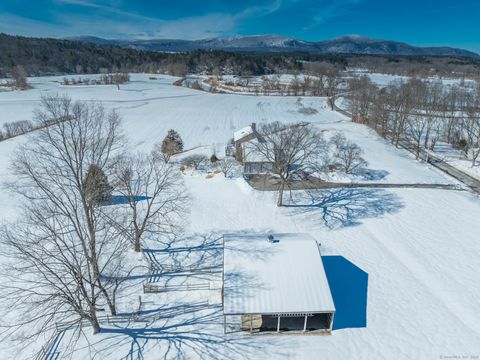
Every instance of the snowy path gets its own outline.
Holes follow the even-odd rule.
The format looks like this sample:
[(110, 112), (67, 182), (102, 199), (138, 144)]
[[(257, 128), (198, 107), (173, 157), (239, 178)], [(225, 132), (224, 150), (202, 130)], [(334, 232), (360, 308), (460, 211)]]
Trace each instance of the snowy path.
[[(332, 182), (324, 181), (320, 179), (309, 176), (308, 180), (295, 180), (288, 183), (287, 188), (291, 190), (300, 190), (315, 189), (319, 190), (324, 189), (347, 188), (399, 188), (433, 189), (456, 190), (465, 190), (458, 186), (453, 184), (441, 184), (435, 183), (431, 184), (425, 183), (384, 183), (366, 182), (362, 183), (354, 182), (350, 183)], [(264, 191), (277, 191), (280, 186), (280, 181), (276, 177), (265, 175), (256, 175), (249, 179), (248, 182), (255, 190)]]
[[(420, 159), (432, 165), (437, 168), (456, 179), (464, 184), (477, 194), (480, 194), (480, 180), (471, 176), (463, 171), (457, 168), (450, 164), (446, 161), (442, 159), (428, 151), (421, 149), (420, 152)], [(414, 153), (415, 151), (410, 144), (405, 141), (400, 141), (400, 146)]]

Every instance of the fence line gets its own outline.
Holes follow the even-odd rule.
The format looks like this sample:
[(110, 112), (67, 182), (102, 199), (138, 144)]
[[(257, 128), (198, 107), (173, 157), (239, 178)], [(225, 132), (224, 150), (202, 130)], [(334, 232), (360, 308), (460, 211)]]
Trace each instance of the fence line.
[(173, 272), (178, 273), (182, 272), (189, 273), (196, 273), (200, 274), (209, 273), (218, 273), (222, 272), (221, 265), (215, 265), (199, 268), (193, 265), (178, 266), (172, 265), (158, 265), (151, 263), (149, 269), (151, 272), (160, 271)]
[(169, 285), (147, 284), (143, 284), (144, 293), (160, 293), (170, 291), (181, 291), (204, 290), (215, 290), (219, 288), (212, 286), (210, 282), (205, 282), (207, 283), (189, 284)]

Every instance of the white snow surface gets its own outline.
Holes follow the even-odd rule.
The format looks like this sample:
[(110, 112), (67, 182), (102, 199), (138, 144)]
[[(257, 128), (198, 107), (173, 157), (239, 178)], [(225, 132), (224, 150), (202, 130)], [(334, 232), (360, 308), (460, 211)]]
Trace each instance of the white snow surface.
[(245, 235), (224, 235), (224, 314), (261, 314), (334, 312), (335, 308), (322, 261), (318, 243), (309, 234), (271, 234), (274, 238), (273, 242), (268, 240), (268, 234), (257, 233)]
[[(314, 194), (295, 193), (294, 198), (311, 206), (277, 208), (274, 193), (254, 191), (242, 178), (224, 178), (221, 173), (208, 178), (201, 171), (183, 175), (190, 197), (190, 212), (186, 217), (187, 225), (184, 243), (176, 245), (179, 250), (228, 233), (306, 233), (322, 243), (322, 255), (341, 255), (368, 274), (367, 327), (335, 330), (331, 336), (251, 336), (240, 333), (223, 335), (221, 293), (216, 280), (203, 279), (213, 285), (208, 290), (174, 291), (157, 294), (141, 294), (149, 312), (159, 315), (150, 328), (143, 323), (133, 324), (125, 331), (112, 325), (98, 335), (83, 339), (75, 347), (74, 359), (106, 359), (137, 358), (140, 352), (143, 359), (173, 358), (286, 359), (407, 359), (476, 358), (480, 353), (480, 285), (479, 279), (480, 259), (479, 223), (480, 199), (469, 192), (433, 189), (331, 189), (317, 200)], [(170, 85), (176, 78), (157, 75), (159, 80), (148, 80), (146, 75), (132, 75), (132, 82), (117, 89), (112, 86), (60, 86), (54, 82), (62, 77), (32, 79), (34, 90), (0, 92), (0, 122), (29, 119), (43, 93), (66, 93), (75, 99), (102, 101), (106, 107), (118, 109), (131, 149), (147, 151), (173, 127), (180, 133), (187, 149), (198, 147), (202, 150), (223, 147), (235, 130), (254, 122), (280, 121), (284, 122), (309, 121), (325, 132), (342, 131), (362, 148), (369, 167), (378, 177), (375, 182), (398, 183), (453, 183), (449, 177), (413, 159), (411, 155), (390, 145), (364, 126), (351, 123), (345, 116), (329, 110), (324, 98), (303, 98), (304, 105), (319, 110), (315, 115), (303, 115), (297, 112), (296, 97), (273, 97), (213, 94)], [(0, 358), (28, 359), (43, 345), (46, 338), (31, 346), (23, 346), (12, 338), (0, 343)], [(21, 136), (0, 143), (0, 181), (15, 180), (8, 167), (10, 157), (15, 148), (29, 137)], [(17, 199), (2, 188), (0, 195), (0, 208), (3, 223), (19, 216)], [(193, 301), (208, 301), (207, 305), (194, 311), (183, 311), (181, 305)], [(66, 354), (68, 333), (57, 349), (60, 359)]]

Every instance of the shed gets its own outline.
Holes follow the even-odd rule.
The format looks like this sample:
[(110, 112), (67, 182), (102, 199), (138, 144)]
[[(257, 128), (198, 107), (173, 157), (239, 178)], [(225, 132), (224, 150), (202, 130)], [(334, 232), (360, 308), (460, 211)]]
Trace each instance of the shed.
[(243, 235), (229, 234), (224, 236), (224, 270), (223, 291), (224, 327), (227, 332), (227, 320), (233, 318), (240, 322), (242, 330), (253, 332), (302, 332), (331, 333), (335, 309), (322, 261), (319, 243), (308, 234), (249, 234)]

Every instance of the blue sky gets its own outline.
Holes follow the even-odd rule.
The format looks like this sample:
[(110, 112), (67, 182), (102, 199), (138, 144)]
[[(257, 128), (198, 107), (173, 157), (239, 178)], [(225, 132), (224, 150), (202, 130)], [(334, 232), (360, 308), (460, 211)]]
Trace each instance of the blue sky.
[(402, 41), (421, 46), (454, 46), (480, 52), (480, 0), (286, 0), (156, 0), (23, 0), (0, 0), (0, 32), (20, 35), (62, 37), (82, 35), (92, 35), (110, 38), (173, 38), (194, 39), (237, 35), (276, 34), (314, 41), (350, 34), (357, 34), (370, 37)]

